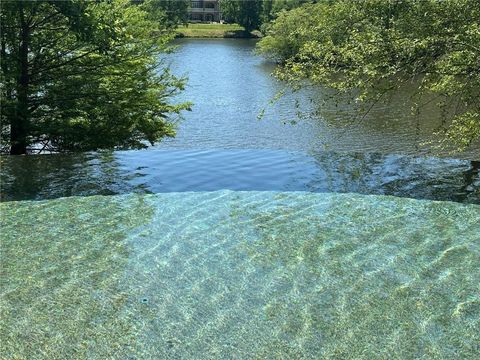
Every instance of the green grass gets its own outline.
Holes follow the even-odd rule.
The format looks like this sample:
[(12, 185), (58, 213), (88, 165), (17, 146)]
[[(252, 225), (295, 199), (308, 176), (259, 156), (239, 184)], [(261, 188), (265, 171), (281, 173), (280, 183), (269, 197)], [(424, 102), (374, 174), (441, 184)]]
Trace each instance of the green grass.
[[(220, 38), (243, 37), (251, 37), (246, 35), (243, 27), (237, 24), (212, 24), (196, 23), (192, 23), (185, 26), (179, 26), (177, 30), (180, 37), (201, 38)], [(255, 31), (253, 36), (256, 36)]]

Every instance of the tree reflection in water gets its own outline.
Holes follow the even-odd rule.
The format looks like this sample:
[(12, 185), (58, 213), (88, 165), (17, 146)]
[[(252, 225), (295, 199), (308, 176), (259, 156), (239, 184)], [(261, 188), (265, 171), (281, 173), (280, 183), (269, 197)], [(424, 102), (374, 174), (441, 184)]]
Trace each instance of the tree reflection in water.
[(37, 200), (73, 196), (105, 195), (131, 193), (151, 193), (219, 190), (223, 189), (249, 191), (255, 190), (329, 192), (350, 192), (366, 194), (389, 195), (422, 199), (451, 201), (480, 204), (480, 181), (478, 161), (364, 153), (314, 152), (309, 153), (254, 149), (246, 150), (166, 150), (153, 149), (145, 151), (115, 152), (1, 158), (2, 199), (6, 201), (13, 200)]

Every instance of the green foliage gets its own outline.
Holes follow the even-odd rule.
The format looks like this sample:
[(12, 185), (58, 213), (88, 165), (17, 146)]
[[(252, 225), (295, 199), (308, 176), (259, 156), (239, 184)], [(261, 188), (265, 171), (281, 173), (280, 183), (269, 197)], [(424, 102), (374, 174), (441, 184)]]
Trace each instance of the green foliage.
[(245, 28), (245, 31), (250, 32), (253, 30), (259, 29), (262, 22), (262, 18), (263, 0), (251, 0), (247, 1), (231, 0), (222, 0), (220, 2), (224, 18), (228, 21), (237, 23)]
[(434, 101), (444, 111), (444, 127), (438, 130), (445, 140), (442, 145), (452, 144), (459, 149), (467, 147), (480, 137), (480, 0), (421, 1), (409, 0), (367, 0), (363, 1), (339, 0), (308, 4), (287, 12), (281, 12), (275, 21), (268, 27), (267, 35), (259, 44), (259, 51), (281, 63), (277, 73), (280, 78), (301, 87), (304, 79), (331, 87), (342, 93), (355, 92), (357, 102), (373, 103), (382, 98), (386, 93), (397, 89), (407, 82), (418, 83), (417, 90), (412, 96), (412, 106), (415, 112), (420, 111), (423, 103)]
[(307, 3), (315, 2), (315, 0), (264, 0), (264, 17), (265, 21), (269, 21), (275, 18), (283, 11), (287, 11), (301, 6)]
[(258, 47), (259, 51), (271, 58), (278, 61), (285, 62), (289, 59), (294, 57), (300, 50), (303, 44), (309, 40), (308, 28), (311, 24), (309, 11), (312, 7), (301, 7), (289, 12), (283, 12), (279, 13), (278, 18), (271, 24), (267, 28), (267, 35), (259, 42)]
[(188, 104), (173, 105), (169, 101), (170, 97), (183, 87), (184, 81), (171, 75), (162, 63), (160, 54), (170, 49), (168, 44), (175, 34), (166, 21), (161, 21), (150, 11), (152, 3), (147, 1), (140, 5), (136, 5), (127, 0), (116, 0), (105, 2), (74, 0), (60, 2), (46, 1), (28, 2), (2, 1), (1, 14), (2, 139), (12, 154), (26, 153), (30, 147), (41, 144), (47, 149), (57, 151), (84, 151), (105, 148), (140, 148), (154, 143), (164, 136), (174, 136), (174, 125), (170, 116), (188, 108)]
[(152, 17), (153, 14), (154, 19), (158, 21), (162, 21), (168, 25), (175, 27), (181, 24), (186, 24), (188, 21), (188, 11), (190, 0), (158, 0), (145, 2), (145, 0), (133, 0), (131, 1), (137, 4), (145, 4), (146, 9)]
[(224, 19), (229, 22), (235, 22), (246, 28), (246, 31), (259, 30), (263, 25), (267, 25), (269, 21), (277, 17), (280, 12), (296, 8), (306, 3), (311, 3), (316, 1), (314, 0), (250, 0), (246, 1), (240, 0), (220, 0)]

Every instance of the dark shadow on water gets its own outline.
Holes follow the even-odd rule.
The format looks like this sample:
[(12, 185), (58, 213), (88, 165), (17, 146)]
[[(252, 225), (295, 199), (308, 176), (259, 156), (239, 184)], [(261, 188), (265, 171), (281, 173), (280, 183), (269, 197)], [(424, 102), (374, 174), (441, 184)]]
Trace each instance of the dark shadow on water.
[(132, 192), (132, 190), (118, 172), (118, 167), (114, 153), (106, 152), (102, 153), (87, 153), (63, 155), (59, 154), (15, 157), (5, 156), (1, 158), (1, 200), (38, 200), (73, 196), (108, 195)]
[(225, 32), (225, 38), (239, 38), (252, 39), (256, 39), (260, 37), (253, 33), (252, 33), (242, 30), (235, 30), (233, 31), (229, 31)]
[(480, 185), (479, 162), (475, 161), (367, 153), (351, 153), (319, 152), (310, 154), (277, 150), (151, 150), (89, 153), (83, 154), (12, 157), (6, 156), (1, 158), (1, 201), (50, 199), (59, 197), (141, 193), (230, 190), (245, 191), (294, 191), (354, 193), (400, 196), (419, 199), (440, 200), (480, 204)]

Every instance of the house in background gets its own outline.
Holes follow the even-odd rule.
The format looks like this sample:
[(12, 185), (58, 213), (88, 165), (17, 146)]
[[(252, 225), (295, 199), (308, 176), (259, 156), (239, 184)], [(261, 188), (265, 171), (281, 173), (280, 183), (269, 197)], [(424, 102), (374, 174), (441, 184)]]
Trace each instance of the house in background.
[(190, 7), (188, 11), (189, 15), (189, 22), (222, 22), (222, 14), (220, 6), (219, 0), (195, 0), (190, 2)]

